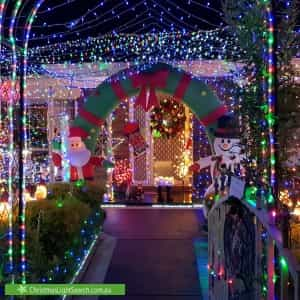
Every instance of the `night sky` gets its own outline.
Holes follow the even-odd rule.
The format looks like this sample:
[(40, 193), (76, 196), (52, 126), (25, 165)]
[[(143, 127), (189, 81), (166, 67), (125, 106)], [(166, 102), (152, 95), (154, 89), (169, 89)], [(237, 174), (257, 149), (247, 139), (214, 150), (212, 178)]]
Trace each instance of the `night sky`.
[[(144, 0), (140, 1), (126, 0), (108, 0), (104, 1), (94, 0), (45, 0), (38, 12), (37, 17), (34, 21), (31, 38), (31, 43), (39, 45), (91, 36), (97, 36), (109, 33), (133, 33), (142, 34), (148, 32), (154, 32), (186, 30), (186, 31), (207, 30), (215, 29), (223, 26), (221, 12), (221, 1), (194, 0), (180, 0), (176, 1), (170, 0)], [(22, 12), (22, 17), (17, 20), (21, 26), (33, 5), (34, 0), (25, 1), (26, 4)], [(7, 10), (10, 11), (13, 1), (11, 1)]]

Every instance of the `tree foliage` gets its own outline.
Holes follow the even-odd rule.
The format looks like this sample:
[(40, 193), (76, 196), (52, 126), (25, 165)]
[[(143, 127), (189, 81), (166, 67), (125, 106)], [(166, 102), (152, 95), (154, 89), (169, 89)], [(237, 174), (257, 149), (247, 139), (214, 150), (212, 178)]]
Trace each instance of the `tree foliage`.
[[(225, 21), (231, 33), (235, 35), (240, 48), (243, 50), (243, 56), (241, 61), (244, 65), (242, 72), (242, 76), (246, 78), (246, 83), (241, 87), (237, 87), (235, 96), (241, 99), (240, 111), (242, 118), (242, 123), (248, 154), (256, 159), (262, 168), (267, 167), (267, 161), (261, 161), (261, 133), (267, 129), (267, 124), (265, 121), (266, 107), (262, 82), (264, 75), (266, 75), (266, 66), (265, 49), (267, 34), (266, 13), (264, 1), (246, 0), (222, 0), (222, 6)], [(300, 88), (295, 85), (294, 78), (294, 69), (291, 63), (292, 58), (295, 54), (297, 39), (294, 31), (298, 16), (299, 0), (287, 1), (274, 1), (275, 29), (275, 38), (277, 45), (277, 64), (278, 68), (276, 81), (277, 83), (277, 104), (278, 112), (275, 120), (278, 129), (276, 133), (280, 151), (281, 161), (286, 160), (285, 144), (285, 135), (292, 134), (293, 130), (287, 133), (287, 129), (300, 128), (298, 121), (292, 121), (295, 119), (299, 120), (298, 116), (300, 111), (299, 100), (296, 96)], [(280, 169), (279, 176), (283, 175), (283, 168)]]

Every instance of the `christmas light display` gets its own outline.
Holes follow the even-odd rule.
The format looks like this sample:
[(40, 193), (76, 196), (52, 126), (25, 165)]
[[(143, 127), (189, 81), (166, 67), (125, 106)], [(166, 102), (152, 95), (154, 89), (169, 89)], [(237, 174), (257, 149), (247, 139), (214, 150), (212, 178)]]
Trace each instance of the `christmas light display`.
[(1, 224), (6, 223), (6, 222), (8, 218), (9, 212), (9, 206), (7, 202), (1, 202), (0, 200), (0, 222), (3, 223)]
[(16, 103), (19, 100), (20, 96), (19, 91), (21, 90), (17, 82), (15, 85), (14, 89), (16, 90), (12, 91), (13, 87), (12, 88), (12, 83), (10, 80), (6, 80), (1, 83), (0, 88), (1, 100), (4, 102), (9, 102), (11, 97), (12, 97), (14, 102)]
[[(76, 60), (79, 61), (109, 61), (113, 62), (124, 61), (126, 62), (135, 61), (139, 63), (148, 62), (155, 62), (157, 56), (161, 61), (176, 60), (221, 59), (226, 59), (241, 58), (242, 54), (239, 49), (235, 44), (235, 37), (230, 36), (226, 29), (221, 29), (207, 32), (199, 31), (193, 32), (179, 31), (172, 33), (149, 33), (142, 36), (134, 34), (118, 34), (106, 35), (100, 38), (89, 38), (86, 40), (78, 40), (55, 44), (47, 46), (32, 48), (29, 53), (29, 60), (37, 64), (69, 62)], [(80, 49), (78, 53), (73, 52), (74, 48)]]
[[(36, 1), (25, 24), (24, 36), (18, 40), (16, 28), (20, 19), (19, 11), (24, 3), (20, 0), (15, 3), (9, 23), (9, 40), (11, 49), (1, 49), (3, 17), (5, 11), (6, 1), (2, 0), (0, 4), (0, 52), (6, 62), (12, 58), (10, 87), (3, 82), (0, 90), (2, 97), (7, 99), (7, 118), (1, 105), (1, 113), (0, 125), (8, 135), (8, 142), (3, 133), (0, 137), (3, 150), (0, 165), (1, 169), (8, 169), (7, 184), (8, 197), (9, 241), (8, 253), (10, 265), (10, 273), (14, 271), (13, 258), (12, 206), (15, 201), (14, 180), (14, 158), (16, 151), (20, 151), (22, 173), (21, 190), (25, 191), (27, 182), (38, 182), (34, 176), (28, 176), (30, 164), (39, 165), (41, 162), (34, 158), (31, 147), (47, 147), (45, 124), (35, 125), (40, 113), (29, 109), (27, 100), (30, 92), (27, 86), (27, 74), (35, 70), (48, 75), (46, 64), (62, 63), (66, 69), (74, 62), (101, 62), (109, 62), (128, 63), (129, 72), (122, 72), (115, 76), (109, 77), (104, 84), (96, 89), (96, 94), (88, 98), (87, 104), (80, 108), (71, 129), (77, 131), (74, 137), (82, 138), (78, 143), (85, 143), (88, 149), (93, 150), (98, 131), (94, 127), (104, 123), (108, 115), (95, 109), (92, 97), (96, 98), (104, 91), (110, 101), (114, 102), (111, 108), (118, 102), (132, 101), (131, 110), (134, 102), (132, 95), (138, 95), (137, 103), (147, 110), (156, 105), (155, 89), (167, 88), (168, 92), (191, 105), (203, 124), (194, 117), (192, 135), (194, 160), (212, 154), (207, 133), (211, 136), (211, 131), (205, 129), (215, 129), (216, 120), (226, 112), (214, 102), (215, 116), (207, 114), (199, 109), (194, 99), (184, 97), (187, 90), (192, 87), (195, 78), (188, 72), (181, 78), (175, 70), (168, 78), (169, 82), (161, 81), (156, 87), (147, 74), (152, 65), (157, 66), (158, 61), (164, 61), (176, 69), (182, 60), (188, 61), (209, 59), (228, 60), (243, 60), (246, 54), (238, 45), (237, 37), (226, 28), (220, 28), (215, 24), (209, 24), (213, 30), (201, 31), (191, 25), (191, 20), (206, 21), (192, 12), (185, 17), (186, 10), (168, 0), (163, 3), (152, 1), (153, 8), (157, 7), (161, 12), (157, 12), (142, 1), (132, 5), (125, 1), (120, 1), (119, 6), (104, 11), (104, 16), (97, 15), (103, 8), (105, 1), (100, 2), (82, 17), (63, 24), (49, 24), (54, 28), (66, 27), (60, 32), (42, 34), (41, 30), (49, 25), (40, 23), (41, 16), (69, 4), (69, 2), (40, 9), (45, 0)], [(275, 137), (276, 117), (276, 49), (274, 16), (271, 1), (265, 0), (258, 3), (265, 8), (266, 17), (265, 26), (267, 30), (265, 34), (265, 59), (266, 67), (263, 80), (265, 95), (264, 103), (261, 107), (265, 119), (256, 121), (264, 123), (261, 138), (261, 155), (264, 162), (261, 173), (264, 186), (260, 189), (267, 202), (272, 207), (278, 196), (282, 202), (294, 207), (297, 200), (291, 204), (291, 195), (287, 190), (290, 186), (290, 182), (286, 182), (286, 188), (278, 194), (278, 185), (276, 173), (276, 141)], [(123, 5), (130, 11), (144, 5), (147, 9), (142, 14), (144, 19), (150, 21), (153, 14), (161, 33), (156, 30), (148, 31), (146, 21), (133, 19), (117, 27), (112, 33), (101, 34), (96, 38), (92, 37), (67, 40), (68, 36), (79, 36), (84, 31), (120, 18), (127, 10), (122, 10)], [(167, 117), (161, 106), (152, 116), (162, 120), (162, 124), (158, 129), (152, 122), (153, 136), (157, 138), (164, 137), (166, 128), (172, 123), (166, 135), (175, 135), (182, 131), (185, 119), (178, 116), (178, 112), (169, 111), (171, 117)], [(206, 86), (215, 85), (214, 89), (221, 100), (226, 103), (229, 111), (237, 113), (243, 103), (243, 99), (234, 99), (232, 91), (235, 87), (227, 87), (216, 78), (205, 81)], [(26, 200), (23, 194), (20, 215), (21, 282), (26, 283), (26, 242), (25, 214)], [(24, 74), (20, 89), (20, 102), (23, 106), (21, 118), (23, 132), (19, 132), (22, 141), (20, 149), (14, 148), (14, 127), (16, 102), (19, 98), (17, 84), (17, 73)], [(113, 177), (116, 183), (131, 182), (133, 175), (128, 163), (118, 161), (113, 172)], [(204, 188), (210, 184), (212, 178), (207, 170), (203, 170), (198, 174), (194, 174), (195, 196), (200, 199), (204, 193)], [(178, 165), (178, 177), (184, 177), (187, 173), (186, 163), (191, 161), (192, 149), (185, 149)], [(200, 91), (195, 91), (199, 104), (211, 92), (209, 88), (203, 86)], [(185, 5), (195, 5), (209, 9), (219, 15), (220, 11), (211, 8), (209, 2), (205, 5), (192, 1), (184, 1)], [(76, 257), (77, 261), (85, 261), (96, 240), (93, 240), (83, 254)], [(16, 42), (20, 40), (24, 43), (21, 54), (23, 61), (19, 65)], [(68, 137), (66, 131), (63, 136), (65, 149), (62, 151), (66, 154)], [(241, 81), (242, 76), (229, 75), (226, 79)], [(211, 275), (223, 277), (223, 269), (217, 269)], [(127, 28), (142, 27), (131, 34), (125, 34)], [(50, 276), (41, 280), (47, 282), (55, 280), (55, 276)], [(287, 263), (282, 257), (280, 261), (282, 268), (287, 268)], [(113, 145), (109, 145), (108, 157), (112, 158)], [(235, 280), (229, 277), (228, 284), (233, 285)], [(66, 114), (64, 121), (68, 124), (70, 116)], [(107, 111), (110, 105), (106, 102), (103, 111)], [(60, 78), (58, 73), (52, 72), (51, 76)], [(47, 168), (47, 157), (41, 159)], [(129, 114), (129, 121), (133, 121), (132, 110)], [(37, 28), (32, 32), (34, 20)], [(138, 76), (138, 83), (132, 76)], [(112, 140), (111, 123), (109, 131)], [(267, 288), (263, 285), (263, 291), (267, 292)], [(66, 182), (69, 176), (63, 176)], [(170, 84), (171, 79), (177, 84)], [(167, 32), (163, 26), (170, 28)], [(9, 144), (6, 151), (4, 145)], [(67, 165), (70, 158), (65, 159)], [(33, 42), (32, 48), (28, 42)], [(252, 178), (249, 182), (256, 182)], [(272, 210), (275, 215), (278, 211)], [(146, 149), (148, 157), (150, 152)]]
[(117, 160), (114, 167), (112, 175), (113, 177), (113, 183), (117, 185), (127, 184), (127, 185), (131, 184), (132, 180), (132, 169), (127, 159), (123, 159), (121, 160)]
[[(128, 103), (128, 119), (130, 123), (135, 122), (134, 109), (134, 100), (136, 100), (132, 97), (130, 97)], [(134, 151), (133, 147), (129, 147), (129, 161), (132, 168), (133, 171), (135, 168), (135, 160)]]
[(175, 175), (178, 179), (183, 180), (184, 180), (188, 173), (190, 169), (190, 167), (192, 163), (192, 139), (188, 137), (186, 141), (186, 134), (187, 133), (183, 132), (180, 137), (181, 146), (182, 151), (181, 155), (177, 156), (176, 159), (175, 163), (173, 166)]
[(27, 117), (28, 121), (28, 137), (29, 143), (28, 147), (31, 148), (40, 148), (44, 149), (48, 147), (47, 134), (47, 120), (46, 115), (47, 111), (47, 107), (45, 106), (44, 106), (33, 105), (28, 107), (28, 114), (29, 116)]

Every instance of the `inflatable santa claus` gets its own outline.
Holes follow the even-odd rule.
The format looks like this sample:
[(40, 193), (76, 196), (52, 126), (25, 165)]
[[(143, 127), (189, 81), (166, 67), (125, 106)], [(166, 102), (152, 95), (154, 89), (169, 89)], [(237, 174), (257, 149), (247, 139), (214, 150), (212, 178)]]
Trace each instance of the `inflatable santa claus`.
[[(94, 170), (95, 166), (102, 166), (104, 159), (101, 157), (96, 156), (92, 156), (91, 152), (87, 149), (85, 144), (82, 140), (82, 138), (72, 133), (71, 129), (68, 141), (67, 153), (67, 157), (69, 161), (70, 165), (70, 181), (85, 180), (89, 180), (93, 179), (94, 175)], [(55, 152), (53, 159), (54, 164), (57, 168), (62, 166), (62, 156)]]

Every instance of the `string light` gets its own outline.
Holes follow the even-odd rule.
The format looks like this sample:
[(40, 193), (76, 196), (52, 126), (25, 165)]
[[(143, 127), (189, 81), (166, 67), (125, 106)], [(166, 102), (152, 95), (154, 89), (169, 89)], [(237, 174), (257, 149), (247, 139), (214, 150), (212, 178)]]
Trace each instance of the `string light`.
[(269, 141), (270, 149), (269, 148), (270, 156), (269, 160), (270, 162), (270, 186), (272, 187), (272, 191), (275, 192), (276, 190), (276, 174), (275, 163), (276, 165), (275, 150), (274, 120), (276, 96), (275, 91), (275, 73), (276, 67), (274, 43), (275, 36), (274, 35), (274, 17), (270, 1), (265, 1), (266, 5), (268, 31), (267, 40), (267, 92), (268, 110), (268, 114), (266, 115), (266, 119), (268, 126)]
[(23, 80), (22, 84), (23, 94), (23, 99), (20, 99), (21, 120), (20, 120), (23, 131), (19, 133), (23, 136), (20, 139), (21, 143), (20, 156), (23, 164), (19, 166), (20, 170), (20, 176), (19, 180), (21, 183), (19, 192), (21, 196), (19, 201), (21, 201), (20, 209), (19, 214), (20, 221), (19, 225), (20, 245), (21, 243), (20, 252), (21, 257), (20, 262), (21, 283), (26, 284), (26, 199), (25, 195), (26, 183), (26, 173), (28, 154), (28, 148), (27, 141), (28, 143), (27, 130), (27, 116), (26, 93), (26, 86), (27, 64), (28, 45), (30, 32), (33, 21), (39, 7), (42, 1), (37, 1), (35, 7), (30, 14), (25, 24), (24, 35), (24, 46), (22, 60), (23, 58)]
[[(13, 213), (12, 208), (13, 210), (13, 204), (12, 189), (10, 184), (8, 184), (9, 186), (8, 209), (8, 253), (7, 251), (8, 257), (8, 265), (9, 273), (12, 274), (13, 268)], [(3, 36), (2, 34), (5, 9), (6, 5), (7, 5), (6, 0), (1, 0), (0, 3), (0, 55), (2, 58), (2, 40)], [(3, 130), (5, 126), (2, 122), (2, 101), (3, 99), (1, 94), (0, 96), (0, 127), (2, 132), (9, 133), (4, 130)], [(10, 94), (11, 92), (9, 89), (8, 92), (8, 100), (9, 102), (11, 98)], [(11, 275), (11, 281), (13, 284), (14, 279), (13, 275), (12, 277)], [(1, 73), (0, 71), (0, 82), (2, 83)], [(11, 176), (8, 176), (8, 182), (10, 182)], [(11, 161), (11, 155), (7, 158)], [(4, 152), (3, 154), (3, 161), (4, 159)], [(4, 168), (5, 170), (5, 165)]]
[[(114, 156), (112, 144), (112, 114), (110, 114), (108, 118), (107, 124), (108, 130), (108, 134), (107, 153), (107, 157), (109, 161), (114, 161)], [(115, 200), (114, 199), (114, 187), (112, 183), (113, 183), (113, 175), (112, 171), (113, 171), (110, 167), (109, 169), (108, 167), (107, 172), (108, 177), (106, 186), (108, 193), (108, 199), (111, 201)]]
[(117, 160), (115, 163), (115, 165), (112, 176), (113, 176), (113, 182), (118, 185), (120, 185), (125, 184), (123, 183), (130, 184), (132, 181), (132, 168), (128, 159), (123, 159), (121, 160)]
[(69, 118), (68, 114), (66, 114), (62, 117), (61, 126), (61, 135), (62, 155), (63, 179), (64, 182), (69, 182), (70, 180), (70, 165), (67, 152), (68, 137), (69, 131)]
[(32, 47), (29, 51), (28, 55), (31, 62), (37, 64), (54, 63), (58, 63), (77, 60), (78, 61), (123, 61), (147, 62), (151, 61), (155, 62), (157, 57), (161, 60), (170, 60), (170, 58), (177, 61), (184, 60), (211, 59), (239, 59), (243, 56), (241, 50), (237, 47), (236, 38), (229, 33), (227, 29), (219, 29), (206, 32), (201, 31), (189, 32), (178, 31), (173, 33), (161, 32), (154, 34), (150, 33), (141, 35), (133, 34), (107, 34), (98, 38), (94, 38), (90, 37), (85, 40), (81, 39), (48, 45), (40, 47)]
[(286, 270), (284, 271), (288, 270), (288, 265), (286, 259), (284, 257), (280, 257), (280, 264), (283, 270)]
[[(17, 64), (16, 42), (14, 35), (14, 28), (17, 15), (23, 1), (19, 0), (15, 4), (12, 15), (11, 21), (9, 27), (9, 39), (11, 46), (12, 54), (11, 77), (11, 86), (10, 97), (8, 105), (9, 134), (9, 148), (8, 153), (9, 159), (9, 163), (8, 170), (9, 168), (8, 181), (9, 205), (10, 209), (9, 216), (9, 245), (8, 252), (10, 268), (10, 272), (14, 271), (13, 255), (14, 257), (13, 248), (13, 223), (12, 225), (13, 217), (13, 205), (14, 201), (13, 178), (13, 161), (15, 153), (14, 148), (14, 119), (13, 115), (14, 105), (13, 101), (16, 88)], [(12, 282), (14, 282), (14, 276), (12, 276)]]

